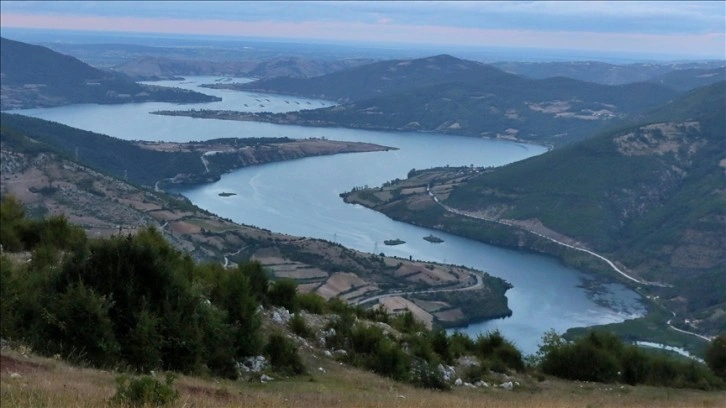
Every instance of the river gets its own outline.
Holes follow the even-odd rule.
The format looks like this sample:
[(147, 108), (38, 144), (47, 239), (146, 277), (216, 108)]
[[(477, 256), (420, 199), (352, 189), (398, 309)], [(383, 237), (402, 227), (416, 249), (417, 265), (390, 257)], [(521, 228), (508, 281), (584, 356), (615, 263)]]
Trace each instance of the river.
[[(514, 288), (506, 292), (513, 317), (475, 324), (457, 330), (473, 335), (498, 329), (527, 355), (536, 352), (543, 333), (551, 328), (561, 332), (569, 328), (617, 322), (643, 315), (645, 310), (637, 294), (619, 283), (602, 284), (598, 291), (598, 303), (582, 288), (588, 276), (575, 269), (567, 267), (553, 257), (496, 247), (460, 237), (394, 221), (381, 214), (357, 205), (345, 204), (338, 195), (357, 186), (376, 186), (395, 178), (405, 178), (408, 170), (447, 165), (499, 166), (546, 152), (544, 147), (512, 142), (433, 134), (380, 132), (335, 128), (316, 128), (151, 115), (152, 111), (166, 109), (220, 109), (280, 112), (333, 105), (331, 102), (288, 96), (199, 88), (200, 83), (211, 83), (220, 79), (213, 77), (192, 77), (182, 81), (162, 81), (154, 84), (183, 87), (222, 97), (222, 101), (202, 104), (178, 105), (167, 103), (142, 103), (118, 105), (85, 104), (53, 108), (13, 111), (128, 140), (159, 140), (180, 142), (225, 137), (285, 137), (298, 138), (321, 137), (338, 140), (370, 142), (398, 148), (394, 151), (315, 157), (242, 169), (226, 174), (217, 183), (187, 188), (180, 191), (198, 206), (235, 221), (279, 232), (330, 240), (357, 250), (469, 266), (502, 278), (513, 284)], [(433, 232), (445, 240), (443, 244), (433, 244), (421, 239)], [(394, 247), (384, 246), (383, 240), (399, 238), (407, 243)], [(238, 193), (234, 196), (219, 197), (221, 191)]]

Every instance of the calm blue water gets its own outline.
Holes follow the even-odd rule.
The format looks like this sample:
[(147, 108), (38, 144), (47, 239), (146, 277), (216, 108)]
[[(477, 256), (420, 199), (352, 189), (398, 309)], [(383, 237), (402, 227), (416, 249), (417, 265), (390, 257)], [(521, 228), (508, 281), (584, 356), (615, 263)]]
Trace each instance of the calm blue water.
[[(317, 157), (241, 169), (225, 175), (216, 183), (184, 189), (182, 193), (198, 206), (235, 221), (285, 233), (331, 240), (357, 250), (469, 266), (505, 279), (515, 286), (507, 294), (513, 317), (476, 324), (460, 330), (473, 335), (498, 328), (526, 353), (534, 353), (543, 333), (551, 328), (560, 331), (573, 327), (616, 322), (642, 315), (644, 311), (637, 294), (620, 284), (605, 285), (606, 295), (600, 295), (608, 306), (595, 303), (580, 286), (587, 277), (580, 272), (565, 266), (552, 257), (500, 248), (437, 231), (445, 243), (433, 244), (421, 239), (434, 231), (394, 221), (381, 214), (357, 205), (345, 204), (338, 195), (357, 186), (376, 186), (395, 178), (404, 178), (410, 169), (449, 165), (499, 166), (543, 153), (544, 147), (518, 143), (432, 134), (374, 132), (346, 129), (282, 126), (262, 123), (209, 120), (151, 115), (151, 111), (163, 109), (224, 109), (281, 112), (332, 105), (331, 102), (284, 96), (198, 88), (197, 84), (215, 82), (216, 77), (196, 77), (183, 81), (166, 81), (156, 84), (182, 87), (221, 96), (222, 102), (179, 106), (166, 103), (147, 103), (120, 105), (78, 105), (55, 108), (26, 110), (18, 112), (129, 140), (189, 141), (223, 137), (288, 137), (295, 138), (324, 137), (330, 139), (371, 142), (398, 148), (394, 151)], [(391, 247), (383, 245), (383, 240), (401, 237), (407, 244)], [(221, 191), (238, 193), (235, 197), (219, 197)]]

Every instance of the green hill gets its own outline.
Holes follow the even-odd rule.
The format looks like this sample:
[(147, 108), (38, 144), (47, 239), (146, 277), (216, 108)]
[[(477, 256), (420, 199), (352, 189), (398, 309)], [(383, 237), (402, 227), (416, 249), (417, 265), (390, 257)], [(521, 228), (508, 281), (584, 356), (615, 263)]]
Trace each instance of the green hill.
[(671, 71), (653, 78), (649, 81), (664, 85), (679, 91), (685, 91), (712, 84), (726, 79), (726, 65), (721, 67), (708, 69), (700, 68), (694, 68)]
[(499, 168), (442, 168), (411, 171), (407, 180), (398, 180), (377, 188), (359, 190), (343, 194), (344, 200), (376, 209), (397, 220), (444, 230), (493, 244), (550, 253), (581, 269), (611, 273), (613, 269), (598, 257), (557, 244), (552, 240), (592, 251), (611, 260), (642, 286), (645, 293), (676, 312), (675, 323), (687, 330), (713, 334), (726, 330), (726, 165), (726, 81), (687, 93), (672, 103), (650, 113), (641, 124), (622, 127), (545, 154)]
[(431, 131), (472, 136), (524, 140), (542, 144), (565, 145), (624, 120), (629, 120), (674, 98), (677, 92), (654, 82), (612, 86), (584, 82), (562, 77), (537, 80), (523, 78), (484, 64), (442, 55), (422, 59), (386, 61), (353, 68), (314, 78), (304, 79), (278, 78), (245, 84), (222, 84), (218, 87), (299, 95), (337, 100), (344, 103), (339, 106), (279, 115), (265, 114), (257, 115), (258, 120), (301, 125), (347, 127), (380, 130)]
[(427, 58), (408, 60), (392, 60), (377, 62), (307, 79), (282, 77), (234, 85), (237, 89), (263, 92), (280, 93), (335, 100), (342, 102), (358, 101), (432, 85), (458, 81), (475, 81), (482, 78), (503, 83), (518, 79), (515, 75), (509, 74), (490, 66), (472, 61), (463, 60), (447, 55), (439, 55)]
[[(596, 251), (608, 254), (645, 279), (670, 283), (674, 287), (663, 292), (673, 296), (675, 309), (691, 313), (708, 309), (710, 317), (722, 314), (726, 307), (726, 184), (724, 177), (726, 165), (726, 130), (724, 115), (726, 111), (726, 81), (693, 91), (652, 114), (648, 123), (611, 132), (562, 149), (477, 176), (455, 188), (445, 203), (460, 209), (496, 212), (501, 219), (520, 220), (538, 220), (546, 227), (581, 242)], [(726, 325), (722, 315), (717, 321), (703, 321), (703, 328), (723, 330)]]
[(491, 65), (513, 74), (535, 79), (541, 79), (555, 77), (566, 77), (583, 81), (611, 85), (619, 85), (638, 82), (658, 82), (663, 77), (702, 78), (697, 82), (680, 83), (676, 82), (661, 82), (665, 85), (681, 91), (685, 91), (710, 84), (724, 78), (700, 77), (706, 72), (724, 68), (724, 60), (712, 60), (710, 61), (701, 61), (655, 62), (624, 64), (612, 64), (595, 61), (572, 61), (532, 62), (518, 61), (496, 62)]
[(155, 87), (138, 84), (121, 74), (98, 70), (73, 57), (61, 54), (44, 47), (1, 38), (0, 43), (0, 75), (2, 90), (0, 108), (4, 110), (20, 108), (45, 107), (76, 103), (118, 103), (148, 101), (187, 102), (205, 102), (218, 100), (218, 98), (187, 90)]

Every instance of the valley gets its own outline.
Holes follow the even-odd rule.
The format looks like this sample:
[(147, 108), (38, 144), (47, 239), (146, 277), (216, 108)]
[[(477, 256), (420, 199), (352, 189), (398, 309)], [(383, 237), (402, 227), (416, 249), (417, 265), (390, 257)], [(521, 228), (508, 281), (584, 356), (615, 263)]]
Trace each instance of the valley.
[[(3, 38), (0, 192), (3, 206), (3, 301), (3, 317), (3, 366), (18, 367), (4, 382), (35, 373), (23, 367), (49, 366), (25, 350), (13, 335), (65, 360), (90, 349), (93, 366), (104, 368), (103, 358), (166, 370), (268, 382), (274, 377), (292, 385), (301, 374), (336, 389), (326, 372), (354, 375), (354, 366), (423, 388), (479, 392), (489, 388), (538, 393), (575, 386), (550, 382), (553, 378), (722, 390), (723, 376), (712, 354), (719, 353), (726, 323), (725, 156), (726, 142), (724, 66), (717, 61), (617, 66), (608, 64), (503, 62), (491, 64), (444, 55), (379, 60), (374, 53), (320, 55), (310, 50), (283, 56), (272, 43), (258, 49), (114, 45), (102, 53), (98, 47), (55, 44), (97, 64), (96, 68), (56, 51)], [(79, 335), (66, 328), (88, 309), (101, 329)], [(185, 398), (203, 388), (230, 403), (235, 397), (185, 378)], [(251, 375), (241, 357), (259, 359), (259, 352), (270, 358), (268, 368)], [(637, 346), (641, 343), (674, 347), (684, 356), (676, 359)], [(3, 387), (2, 401), (23, 397), (14, 383)], [(173, 358), (188, 342), (197, 347), (189, 360)], [(274, 358), (288, 352), (287, 371)], [(85, 343), (87, 348), (69, 353), (66, 345)], [(146, 284), (158, 273), (159, 291)], [(136, 352), (158, 353), (138, 360)], [(138, 299), (144, 311), (132, 311)]]

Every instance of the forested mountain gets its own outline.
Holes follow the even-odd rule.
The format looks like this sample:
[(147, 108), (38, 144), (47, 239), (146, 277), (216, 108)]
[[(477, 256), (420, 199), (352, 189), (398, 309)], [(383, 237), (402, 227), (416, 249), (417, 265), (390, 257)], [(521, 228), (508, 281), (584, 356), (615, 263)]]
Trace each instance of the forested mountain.
[(281, 93), (347, 102), (367, 99), (449, 82), (474, 82), (480, 80), (496, 81), (504, 84), (517, 80), (516, 76), (478, 62), (463, 60), (447, 55), (440, 55), (428, 58), (407, 60), (390, 60), (368, 64), (313, 78), (302, 79), (298, 78), (275, 78), (237, 85), (238, 89), (277, 93)]
[(2, 92), (0, 99), (0, 108), (4, 110), (9, 109), (55, 106), (74, 103), (118, 103), (148, 101), (187, 102), (202, 102), (218, 100), (218, 98), (187, 90), (154, 87), (137, 84), (122, 74), (98, 70), (72, 57), (58, 53), (47, 48), (2, 38), (0, 42), (0, 81)]
[(721, 81), (726, 80), (726, 65), (721, 67), (708, 69), (702, 68), (696, 68), (677, 70), (666, 73), (653, 78), (649, 81), (667, 86), (679, 91), (687, 91), (695, 88), (704, 86)]
[(411, 171), (407, 180), (392, 181), (381, 188), (365, 189), (343, 194), (345, 200), (376, 209), (395, 219), (447, 231), (494, 244), (551, 253), (580, 268), (612, 273), (613, 269), (597, 257), (569, 249), (567, 245), (596, 252), (612, 260), (635, 281), (677, 313), (677, 324), (703, 333), (716, 334), (726, 326), (726, 122), (726, 81), (687, 93), (672, 103), (650, 113), (645, 121), (606, 132), (585, 141), (495, 169), (445, 168)]
[(179, 143), (133, 142), (75, 128), (49, 121), (15, 114), (1, 113), (0, 139), (4, 145), (25, 144), (26, 137), (52, 147), (56, 153), (79, 160), (92, 167), (105, 173), (143, 186), (159, 188), (172, 184), (193, 184), (217, 181), (223, 173), (234, 169), (257, 164), (330, 154), (386, 150), (390, 148), (365, 143), (322, 140), (298, 140), (287, 138), (239, 138), (213, 139), (201, 142)]
[[(630, 83), (656, 81), (659, 77), (681, 72), (686, 75), (694, 74), (698, 75), (697, 71), (706, 71), (724, 68), (724, 61), (698, 61), (650, 63), (614, 64), (595, 61), (530, 62), (519, 61), (492, 62), (492, 65), (509, 73), (535, 79), (542, 79), (554, 77), (564, 77), (607, 85), (621, 85)], [(673, 89), (687, 90), (717, 82), (717, 79), (712, 81), (703, 83), (686, 89), (677, 87)]]
[(650, 115), (648, 123), (611, 132), (580, 143), (476, 176), (453, 190), (445, 203), (456, 208), (491, 214), (498, 219), (538, 221), (548, 228), (582, 243), (596, 251), (610, 254), (629, 269), (647, 280), (664, 282), (674, 285), (663, 293), (671, 295), (674, 308), (690, 312), (698, 311), (704, 327), (724, 327), (723, 312), (726, 308), (726, 182), (724, 175), (726, 169), (726, 81), (693, 91)]
[(540, 80), (526, 79), (477, 62), (462, 60), (446, 55), (441, 55), (422, 59), (386, 61), (349, 69), (314, 78), (304, 79), (278, 78), (243, 84), (220, 84), (215, 87), (293, 94), (338, 100), (344, 103), (335, 107), (277, 115), (259, 115), (257, 119), (281, 123), (317, 126), (337, 126), (379, 130), (430, 131), (475, 136), (523, 140), (542, 144), (561, 145), (582, 139), (619, 121), (631, 119), (672, 99), (677, 93), (664, 86), (653, 83), (640, 83), (617, 86), (608, 86), (559, 77)]

